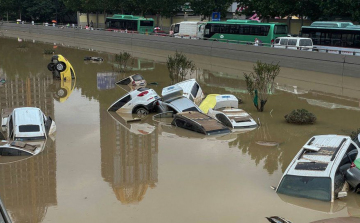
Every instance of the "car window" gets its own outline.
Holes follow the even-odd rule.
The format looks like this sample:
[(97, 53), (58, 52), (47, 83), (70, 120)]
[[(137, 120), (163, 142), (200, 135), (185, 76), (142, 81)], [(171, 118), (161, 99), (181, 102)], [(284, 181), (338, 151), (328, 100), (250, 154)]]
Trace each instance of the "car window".
[(303, 176), (285, 175), (281, 182), (277, 191), (279, 193), (299, 197), (329, 201), (331, 200), (331, 179), (327, 177), (313, 177)]
[(296, 46), (297, 40), (298, 39), (289, 39), (288, 44), (288, 45), (295, 46)]
[(22, 156), (31, 155), (31, 153), (30, 153), (16, 149), (9, 147), (0, 147), (0, 155), (3, 156)]
[(132, 77), (134, 81), (138, 81), (143, 80), (143, 77), (141, 75), (137, 74)]
[(288, 43), (288, 39), (281, 39), (280, 41), (280, 45), (287, 45)]
[(120, 100), (121, 103), (125, 104), (131, 100), (131, 96), (129, 95)]
[(20, 125), (19, 128), (19, 132), (39, 132), (40, 130), (40, 126), (38, 125)]
[(299, 42), (299, 46), (312, 46), (312, 41), (309, 39), (301, 39)]
[(184, 109), (183, 112), (190, 111), (197, 111), (199, 110), (195, 107), (189, 107), (191, 108)]
[(199, 85), (196, 83), (195, 83), (192, 88), (191, 93), (194, 98), (196, 97), (199, 90)]
[(280, 39), (278, 38), (276, 39), (275, 40), (275, 44), (279, 44), (280, 43)]
[(227, 126), (232, 128), (232, 125), (230, 121), (224, 114), (220, 113), (215, 115), (216, 119), (217, 119), (222, 123), (223, 123)]

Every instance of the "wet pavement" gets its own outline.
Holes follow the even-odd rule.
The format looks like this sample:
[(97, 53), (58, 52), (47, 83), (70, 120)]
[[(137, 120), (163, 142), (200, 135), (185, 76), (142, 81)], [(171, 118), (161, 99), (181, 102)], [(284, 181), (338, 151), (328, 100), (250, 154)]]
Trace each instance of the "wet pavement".
[[(293, 222), (308, 222), (322, 219), (351, 216), (360, 217), (360, 195), (349, 192), (349, 196), (333, 203), (280, 196), (270, 189), (271, 185), (277, 186), (282, 174), (300, 148), (311, 136), (319, 134), (347, 134), (360, 127), (360, 83), (359, 79), (288, 69), (284, 69), (262, 114), (255, 110), (243, 79), (243, 68), (236, 70), (237, 65), (230, 62), (226, 73), (203, 64), (191, 77), (197, 79), (205, 93), (231, 93), (245, 101), (240, 107), (247, 111), (261, 126), (251, 132), (235, 132), (225, 136), (208, 137), (154, 121), (149, 117), (143, 122), (147, 125), (136, 123), (127, 124), (109, 114), (106, 109), (126, 91), (114, 85), (115, 81), (138, 71), (149, 83), (158, 82), (159, 86), (150, 86), (158, 93), (171, 82), (165, 64), (152, 61), (147, 55), (144, 59), (136, 59), (130, 64), (131, 70), (126, 73), (118, 74), (112, 62), (114, 55), (60, 47), (55, 48), (56, 52), (65, 56), (73, 65), (77, 78), (73, 86), (62, 86), (46, 68), (52, 55), (43, 55), (44, 49), (52, 49), (52, 45), (0, 38), (0, 79), (5, 77), (6, 81), (0, 88), (0, 108), (24, 106), (36, 106), (56, 121), (57, 127), (55, 142), (48, 138), (45, 151), (34, 157), (17, 162), (0, 164), (0, 196), (14, 222), (120, 222), (174, 222), (267, 222), (265, 217), (279, 215)], [(286, 123), (283, 116), (298, 108), (306, 108), (318, 117), (316, 124), (299, 126)], [(100, 56), (106, 60), (102, 63), (83, 62), (84, 56)], [(271, 147), (261, 145), (260, 141), (271, 141), (279, 144)], [(67, 89), (65, 96), (57, 93), (59, 88)], [(204, 57), (198, 57), (198, 61), (205, 61)], [(249, 63), (244, 63), (244, 67), (251, 67)], [(1, 157), (1, 163), (8, 162)]]

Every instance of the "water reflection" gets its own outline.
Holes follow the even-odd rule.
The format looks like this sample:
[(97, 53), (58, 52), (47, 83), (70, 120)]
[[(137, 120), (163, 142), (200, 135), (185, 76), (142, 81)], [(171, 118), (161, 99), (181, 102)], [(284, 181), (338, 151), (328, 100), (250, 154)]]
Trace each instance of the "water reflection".
[[(54, 141), (50, 139), (47, 142), (44, 151), (37, 155), (21, 161), (3, 164), (0, 165), (0, 179), (1, 197), (9, 213), (15, 222), (41, 222), (46, 214), (48, 207), (57, 205), (56, 181), (56, 146)], [(37, 74), (35, 75), (28, 72), (26, 77), (16, 75), (9, 69), (4, 69), (4, 75), (6, 78), (6, 82), (0, 89), (0, 108), (21, 107), (27, 106), (38, 107), (46, 114), (54, 118), (54, 109), (53, 92), (49, 90), (51, 84), (53, 84), (53, 80), (51, 76)]]
[(117, 199), (123, 204), (136, 204), (143, 200), (148, 187), (154, 188), (158, 180), (158, 134), (155, 128), (146, 123), (127, 123), (115, 114), (110, 114), (105, 110), (100, 111), (101, 139), (101, 170), (104, 180), (110, 184)]

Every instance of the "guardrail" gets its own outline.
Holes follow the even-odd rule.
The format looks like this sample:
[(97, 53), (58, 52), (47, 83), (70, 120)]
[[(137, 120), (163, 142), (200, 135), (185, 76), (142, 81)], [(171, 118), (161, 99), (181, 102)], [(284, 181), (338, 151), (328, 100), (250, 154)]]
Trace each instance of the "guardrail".
[[(331, 49), (312, 47), (298, 47), (291, 45), (277, 45), (266, 43), (257, 43), (249, 41), (234, 40), (230, 40), (213, 38), (202, 38), (200, 39), (219, 42), (222, 42), (235, 44), (250, 45), (264, 47), (282, 48), (284, 49), (299, 50), (316, 52), (323, 53), (336, 54), (347, 55), (360, 56), (360, 51), (336, 49)], [(10, 21), (1, 21), (0, 25), (3, 23), (10, 23), (22, 25), (22, 24), (31, 25), (54, 27), (62, 29), (66, 28), (75, 29), (93, 30), (104, 31), (108, 31), (103, 28), (94, 28), (90, 27), (86, 29), (85, 27), (80, 26), (76, 26), (73, 24), (66, 24), (44, 23), (18, 22)], [(167, 33), (161, 33), (163, 32), (157, 33), (156, 32), (143, 34), (135, 31), (119, 30), (119, 31), (115, 30), (112, 32), (127, 33), (132, 34), (147, 35), (156, 36), (171, 37), (175, 36)], [(196, 40), (200, 38), (192, 38), (191, 36), (187, 37), (178, 37), (176, 38), (191, 39)]]

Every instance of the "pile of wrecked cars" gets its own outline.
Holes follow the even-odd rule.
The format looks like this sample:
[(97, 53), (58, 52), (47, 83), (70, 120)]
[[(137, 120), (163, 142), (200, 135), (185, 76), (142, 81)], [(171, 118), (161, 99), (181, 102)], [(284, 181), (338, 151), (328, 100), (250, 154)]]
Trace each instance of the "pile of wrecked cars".
[(359, 143), (355, 142), (348, 136), (336, 135), (318, 135), (311, 138), (300, 150), (287, 168), (283, 175), (277, 188), (273, 188), (278, 193), (292, 196), (333, 202), (335, 199), (347, 196), (347, 182), (351, 186), (356, 189), (360, 186), (360, 172), (354, 162), (359, 160), (360, 156), (360, 152)]
[(49, 115), (48, 118), (39, 108), (31, 107), (19, 107), (21, 108), (7, 109), (2, 109), (1, 116), (1, 130), (0, 136), (1, 140), (0, 147), (0, 156), (32, 156), (38, 154), (44, 150), (46, 139), (54, 134), (56, 130), (56, 125)]
[(160, 113), (153, 118), (168, 117), (173, 118), (172, 125), (189, 130), (207, 135), (222, 134), (230, 133), (232, 128), (255, 128), (257, 125), (250, 115), (243, 110), (238, 108), (238, 99), (233, 95), (210, 95), (204, 100), (205, 96), (200, 86), (195, 79), (191, 79), (180, 82), (162, 89), (161, 97), (152, 89), (146, 88), (146, 81), (140, 74), (135, 74), (117, 82), (116, 84), (123, 87), (126, 86), (129, 90), (126, 94), (111, 105), (108, 109), (108, 111), (124, 114), (128, 113), (137, 114), (140, 119), (152, 112)]

